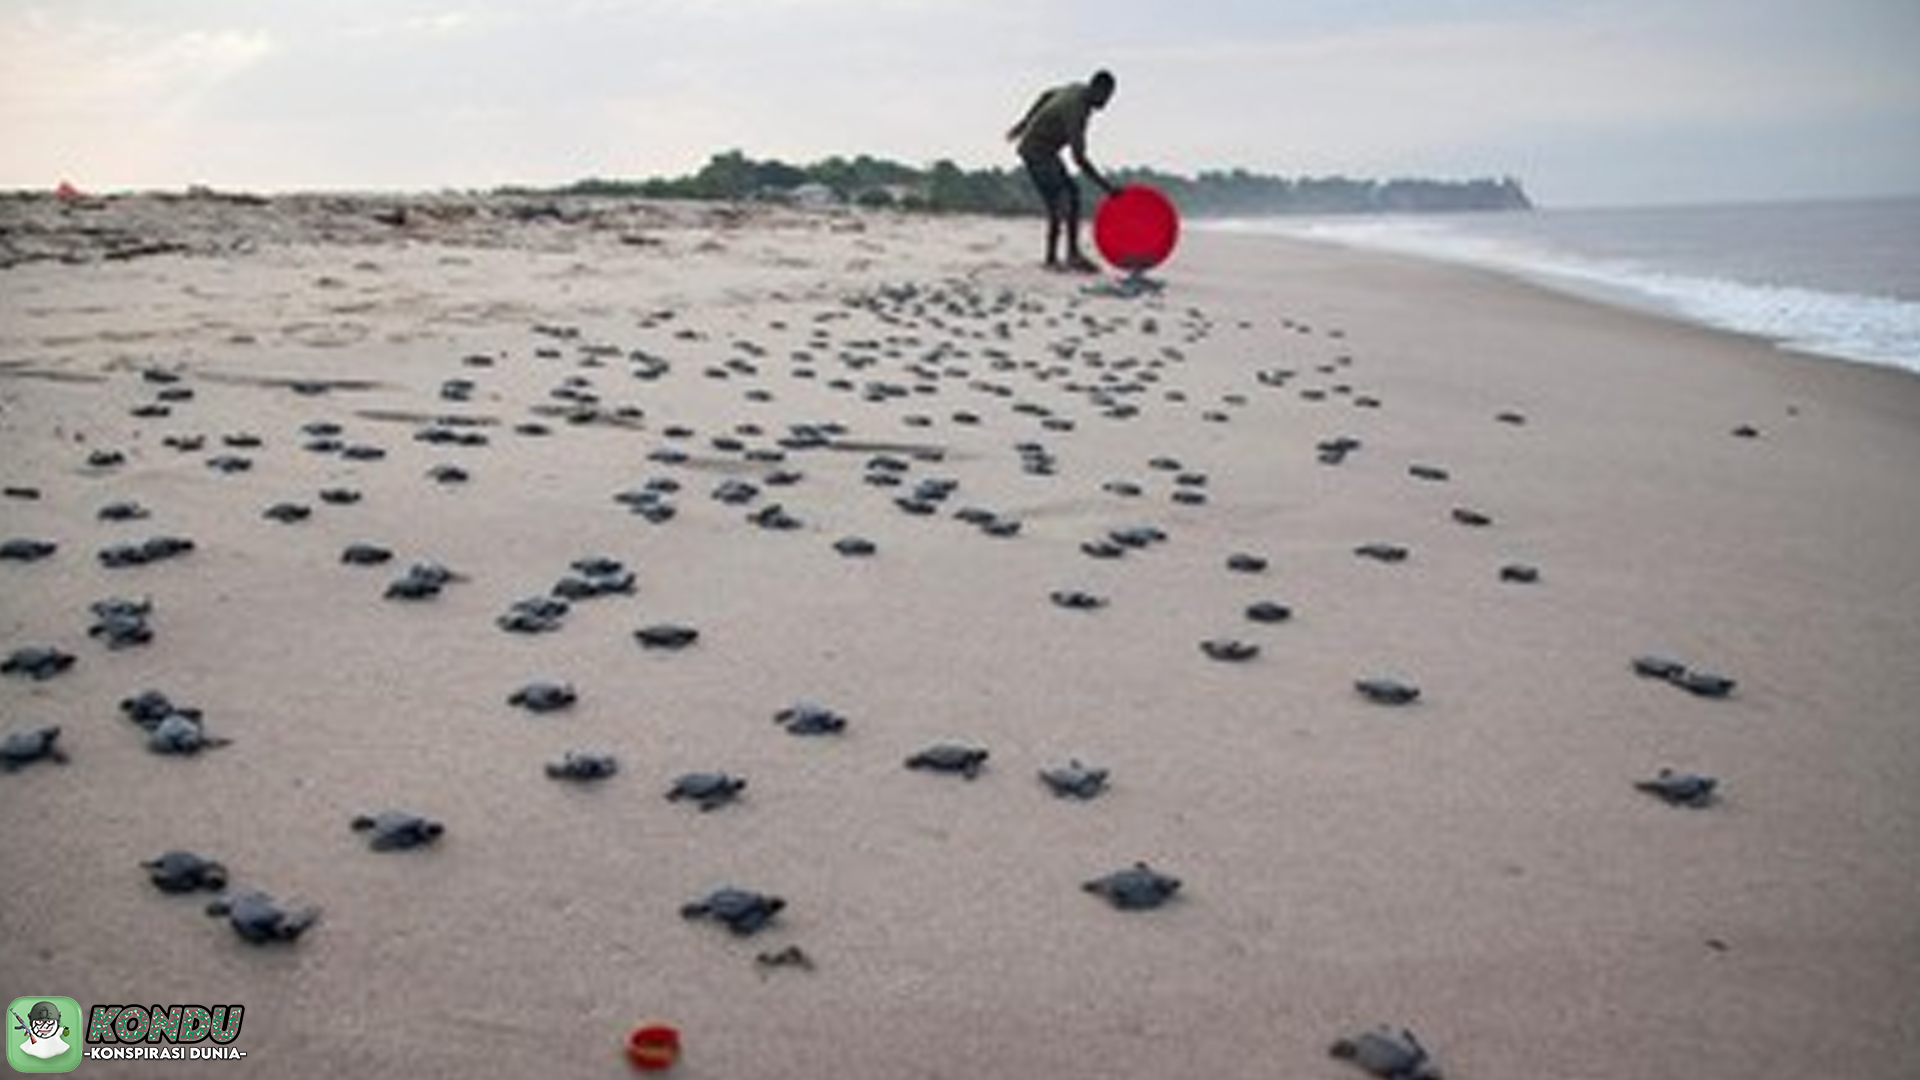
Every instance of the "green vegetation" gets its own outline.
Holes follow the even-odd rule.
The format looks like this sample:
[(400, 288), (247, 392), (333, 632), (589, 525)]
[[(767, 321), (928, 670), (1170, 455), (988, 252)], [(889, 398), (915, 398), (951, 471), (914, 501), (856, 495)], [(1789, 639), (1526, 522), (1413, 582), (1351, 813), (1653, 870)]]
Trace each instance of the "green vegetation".
[[(923, 169), (863, 155), (851, 159), (837, 156), (803, 167), (775, 160), (755, 161), (736, 149), (714, 155), (699, 171), (683, 177), (634, 180), (586, 179), (564, 187), (558, 193), (705, 200), (810, 199), (923, 211), (1017, 215), (1039, 213), (1041, 208), (1021, 168), (965, 170), (945, 159)], [(1109, 172), (1116, 183), (1147, 182), (1167, 193), (1185, 214), (1196, 216), (1250, 216), (1298, 213), (1349, 213), (1529, 210), (1532, 205), (1515, 178), (1448, 181), (1422, 179), (1368, 180), (1339, 177), (1291, 179), (1239, 170), (1202, 172), (1191, 177), (1149, 169), (1120, 169)]]

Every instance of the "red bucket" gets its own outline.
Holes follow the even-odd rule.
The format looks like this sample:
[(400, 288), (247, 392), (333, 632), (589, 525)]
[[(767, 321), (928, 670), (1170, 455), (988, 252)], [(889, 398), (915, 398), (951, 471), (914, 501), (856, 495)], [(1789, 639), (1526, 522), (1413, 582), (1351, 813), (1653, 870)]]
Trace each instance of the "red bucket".
[(1179, 230), (1179, 214), (1173, 203), (1159, 189), (1143, 184), (1132, 184), (1121, 188), (1103, 200), (1096, 211), (1093, 226), (1095, 243), (1103, 257), (1112, 265), (1130, 272), (1144, 271), (1159, 265), (1170, 256), (1177, 242)]
[(626, 1050), (629, 1061), (635, 1068), (646, 1071), (661, 1071), (671, 1068), (678, 1060), (681, 1048), (679, 1032), (673, 1026), (656, 1022), (647, 1022), (636, 1027), (628, 1034)]

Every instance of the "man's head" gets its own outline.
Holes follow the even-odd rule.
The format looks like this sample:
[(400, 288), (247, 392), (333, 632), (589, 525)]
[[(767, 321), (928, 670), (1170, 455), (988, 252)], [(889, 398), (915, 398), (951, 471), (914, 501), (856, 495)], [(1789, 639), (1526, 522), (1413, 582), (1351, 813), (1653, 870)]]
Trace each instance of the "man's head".
[(1110, 72), (1103, 69), (1096, 72), (1088, 83), (1089, 93), (1088, 102), (1093, 109), (1103, 108), (1110, 101), (1116, 86), (1116, 80)]

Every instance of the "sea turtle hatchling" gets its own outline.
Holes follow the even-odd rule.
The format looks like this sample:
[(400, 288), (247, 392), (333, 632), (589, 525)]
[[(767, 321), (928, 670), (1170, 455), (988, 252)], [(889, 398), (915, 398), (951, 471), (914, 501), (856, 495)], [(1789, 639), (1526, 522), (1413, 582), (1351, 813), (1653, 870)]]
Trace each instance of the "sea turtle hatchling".
[(773, 719), (791, 735), (800, 736), (812, 736), (842, 733), (847, 726), (846, 718), (833, 710), (814, 703), (802, 701), (776, 712)]
[(1370, 1074), (1383, 1080), (1441, 1080), (1441, 1073), (1433, 1063), (1427, 1050), (1409, 1030), (1384, 1025), (1352, 1036), (1338, 1039), (1330, 1045), (1328, 1052), (1334, 1058), (1347, 1061)]
[(640, 628), (633, 634), (642, 647), (649, 649), (680, 650), (692, 644), (701, 636), (696, 628), (679, 624), (661, 623)]
[(1181, 887), (1181, 880), (1153, 870), (1142, 860), (1132, 866), (1083, 883), (1083, 890), (1108, 900), (1114, 907), (1123, 910), (1140, 910), (1156, 908), (1174, 897)]
[(574, 749), (566, 751), (561, 759), (550, 761), (545, 765), (545, 772), (550, 778), (583, 781), (598, 780), (613, 776), (618, 770), (618, 763), (614, 754), (597, 751)]
[(1049, 600), (1056, 606), (1069, 610), (1089, 611), (1098, 609), (1107, 605), (1108, 601), (1104, 598), (1094, 594), (1080, 590), (1055, 590), (1049, 593)]
[(1275, 623), (1287, 621), (1292, 617), (1292, 611), (1290, 607), (1274, 601), (1258, 601), (1246, 607), (1243, 613), (1248, 620), (1261, 623)]
[(571, 707), (577, 700), (577, 693), (571, 684), (535, 680), (525, 684), (508, 696), (508, 703), (535, 713), (544, 713)]
[(431, 844), (446, 831), (442, 823), (408, 811), (391, 809), (354, 817), (350, 824), (354, 831), (367, 833), (369, 845), (374, 851), (391, 851), (404, 850)]
[(710, 811), (733, 801), (747, 786), (746, 779), (723, 772), (688, 772), (676, 778), (666, 794), (668, 801), (691, 801), (702, 811)]
[(1406, 705), (1416, 700), (1421, 692), (1418, 687), (1387, 677), (1371, 677), (1358, 680), (1353, 684), (1357, 693), (1376, 704), (1391, 705)]
[(149, 729), (148, 748), (155, 753), (190, 756), (206, 749), (214, 749), (228, 745), (231, 739), (207, 735), (197, 713), (174, 712), (166, 716)]
[(257, 890), (244, 890), (224, 896), (209, 903), (205, 911), (212, 917), (226, 916), (235, 932), (245, 939), (256, 944), (277, 941), (293, 941), (318, 920), (319, 910), (311, 906), (291, 907), (283, 905), (267, 893)]
[(1716, 798), (1717, 779), (1692, 772), (1682, 772), (1662, 767), (1652, 779), (1639, 781), (1634, 784), (1636, 789), (1657, 797), (1671, 805), (1698, 809), (1710, 805)]
[(1258, 645), (1234, 639), (1208, 639), (1202, 641), (1199, 646), (1202, 652), (1211, 659), (1226, 662), (1244, 662), (1257, 656), (1260, 650)]
[(186, 850), (172, 850), (139, 864), (149, 872), (150, 881), (162, 891), (177, 893), (207, 889), (217, 891), (225, 889), (227, 878), (226, 868), (218, 862)]
[(1067, 765), (1040, 770), (1038, 774), (1039, 778), (1053, 794), (1062, 798), (1091, 799), (1104, 792), (1109, 778), (1109, 771), (1104, 768), (1088, 767), (1077, 759), (1070, 759)]
[(0, 767), (10, 772), (38, 760), (45, 759), (62, 765), (68, 761), (67, 756), (55, 745), (62, 728), (56, 725), (46, 725), (38, 727), (25, 727), (13, 729), (0, 740)]
[(707, 918), (722, 923), (735, 935), (748, 936), (766, 927), (787, 904), (783, 898), (729, 886), (714, 890), (701, 898), (683, 905), (680, 910), (682, 917), (690, 920)]
[(76, 657), (55, 647), (47, 646), (26, 646), (15, 650), (0, 662), (0, 673), (30, 678), (36, 681), (44, 681), (64, 672), (75, 663)]
[(976, 778), (984, 766), (989, 756), (988, 749), (949, 743), (940, 743), (919, 751), (905, 759), (905, 766), (910, 769), (957, 773), (969, 780)]

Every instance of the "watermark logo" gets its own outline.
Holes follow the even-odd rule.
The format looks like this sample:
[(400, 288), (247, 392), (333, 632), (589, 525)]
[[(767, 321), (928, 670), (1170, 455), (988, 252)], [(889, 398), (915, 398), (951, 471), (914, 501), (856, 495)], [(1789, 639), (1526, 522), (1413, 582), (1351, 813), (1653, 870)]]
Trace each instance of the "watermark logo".
[(89, 1011), (85, 1036), (86, 1056), (92, 1059), (182, 1059), (213, 1060), (246, 1058), (246, 1052), (227, 1045), (240, 1035), (245, 1010), (241, 1004), (205, 1006), (195, 1005), (95, 1005)]
[(71, 1037), (82, 1019), (79, 1003), (71, 998), (55, 996), (31, 996), (13, 999), (7, 1019), (7, 1062), (15, 1071), (23, 1073), (57, 1073), (72, 1071), (80, 1061), (83, 1052), (78, 1040)]

